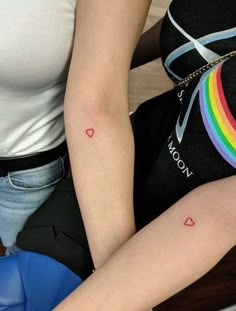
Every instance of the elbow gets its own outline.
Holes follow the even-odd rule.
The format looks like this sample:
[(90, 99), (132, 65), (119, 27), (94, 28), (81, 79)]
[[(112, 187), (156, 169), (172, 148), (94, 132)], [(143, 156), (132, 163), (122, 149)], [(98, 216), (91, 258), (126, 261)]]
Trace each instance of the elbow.
[(73, 117), (74, 116), (81, 116), (82, 118), (87, 117), (112, 116), (116, 116), (118, 117), (124, 114), (128, 116), (128, 96), (122, 96), (122, 94), (116, 94), (112, 93), (104, 94), (99, 94), (93, 91), (84, 93), (76, 94), (76, 96), (66, 96), (64, 105), (65, 119), (69, 116)]

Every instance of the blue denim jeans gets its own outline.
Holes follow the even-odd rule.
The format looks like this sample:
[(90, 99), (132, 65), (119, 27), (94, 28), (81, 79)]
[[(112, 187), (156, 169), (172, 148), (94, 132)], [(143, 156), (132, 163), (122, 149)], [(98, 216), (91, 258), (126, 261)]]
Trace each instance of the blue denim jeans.
[(43, 204), (47, 200), (54, 190), (57, 184), (65, 175), (65, 167), (64, 158), (61, 157), (48, 164), (36, 168), (20, 171), (11, 172), (5, 177), (0, 177), (0, 239), (5, 247), (10, 247), (15, 244), (17, 235), (24, 225), (29, 216)]

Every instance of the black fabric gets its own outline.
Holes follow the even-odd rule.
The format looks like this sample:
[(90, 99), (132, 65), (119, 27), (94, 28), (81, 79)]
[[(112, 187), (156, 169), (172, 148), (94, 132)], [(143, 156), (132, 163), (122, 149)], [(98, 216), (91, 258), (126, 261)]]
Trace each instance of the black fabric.
[(223, 85), (225, 96), (231, 112), (235, 118), (236, 119), (236, 71), (236, 56), (235, 56), (225, 62), (223, 67), (222, 70), (223, 81)]
[(134, 187), (134, 203), (136, 223), (137, 227), (141, 228), (144, 224), (148, 223), (152, 214), (152, 207), (144, 204), (143, 202), (143, 190), (147, 180), (147, 178), (155, 162), (158, 157), (163, 145), (175, 124), (180, 111), (180, 101), (179, 101), (175, 90), (171, 90), (157, 97), (151, 99), (138, 107), (138, 108), (131, 117), (131, 122), (133, 129), (135, 144), (135, 154)]
[[(193, 105), (182, 141), (179, 143), (176, 134), (175, 124), (170, 133), (166, 132), (165, 141), (162, 146), (161, 152), (157, 155), (149, 171), (149, 175), (145, 180), (145, 184), (139, 195), (140, 200), (138, 205), (139, 213), (138, 226), (141, 227), (157, 217), (173, 204), (186, 194), (200, 185), (216, 180), (236, 174), (236, 170), (232, 165), (227, 162), (217, 150), (209, 137), (202, 118), (199, 103), (199, 91)], [(235, 89), (236, 81), (236, 56), (224, 62), (222, 73), (222, 79), (224, 91), (228, 102), (228, 106), (235, 120), (236, 120), (236, 93)], [(188, 108), (192, 94), (201, 77), (198, 77), (184, 92), (182, 89), (182, 103), (180, 115), (180, 124), (181, 124)], [(152, 144), (159, 140), (159, 132), (153, 133)], [(142, 148), (143, 141), (137, 139), (135, 143), (141, 145), (136, 147), (137, 150)], [(135, 127), (139, 127), (138, 123)]]
[[(170, 12), (175, 21), (191, 36), (196, 39), (213, 33), (230, 29), (236, 27), (236, 4), (235, 0), (213, 0), (173, 0), (170, 5)], [(164, 63), (169, 54), (182, 45), (189, 42), (173, 25), (166, 14), (162, 26), (160, 43), (162, 59)], [(193, 50), (186, 53), (176, 59), (170, 66), (174, 73), (183, 78), (196, 70), (206, 64), (206, 62), (201, 56), (195, 48)], [(212, 42), (206, 45), (207, 48), (220, 55), (224, 55), (236, 49), (236, 37), (226, 39)], [(167, 72), (170, 77), (174, 80), (173, 76)]]
[(60, 183), (48, 201), (29, 218), (23, 229), (19, 234), (17, 238), (17, 246), (24, 250), (36, 252), (49, 256), (69, 267), (72, 271), (84, 279), (90, 275), (94, 267), (93, 266), (85, 231), (81, 215), (78, 205), (73, 185), (72, 179), (67, 179)]
[(0, 158), (0, 177), (7, 176), (8, 172), (18, 171), (30, 169), (42, 166), (47, 164), (67, 154), (68, 150), (67, 149), (67, 144), (68, 143), (64, 142), (63, 143), (56, 147), (52, 149), (35, 154), (29, 156), (12, 158)]

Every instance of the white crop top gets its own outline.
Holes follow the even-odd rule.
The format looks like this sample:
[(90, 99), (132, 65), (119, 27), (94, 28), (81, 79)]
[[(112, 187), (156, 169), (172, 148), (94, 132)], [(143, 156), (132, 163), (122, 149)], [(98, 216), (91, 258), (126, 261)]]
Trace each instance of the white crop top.
[(74, 37), (75, 13), (76, 0), (0, 0), (0, 157), (18, 157), (32, 154), (53, 148), (65, 140), (63, 116), (63, 109), (65, 90)]

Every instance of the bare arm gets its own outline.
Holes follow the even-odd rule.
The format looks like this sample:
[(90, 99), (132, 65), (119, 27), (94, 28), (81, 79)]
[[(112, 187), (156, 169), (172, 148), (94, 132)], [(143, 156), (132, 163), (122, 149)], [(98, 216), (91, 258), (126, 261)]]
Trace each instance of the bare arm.
[(160, 57), (160, 34), (163, 18), (160, 20), (144, 33), (142, 35), (136, 47), (133, 57), (132, 61), (131, 66), (132, 69), (145, 64), (154, 60)]
[(235, 228), (236, 218), (236, 210), (235, 206), (236, 198), (235, 188), (236, 184), (236, 177), (232, 177), (205, 185), (193, 191), (178, 202), (172, 207), (131, 239), (55, 310), (60, 311), (66, 310), (101, 311), (144, 311), (161, 302), (198, 279), (213, 267), (236, 243), (236, 232)]
[(134, 217), (132, 204), (134, 155), (133, 138), (128, 115), (128, 80), (131, 58), (144, 24), (150, 4), (150, 0), (137, 1), (133, 0), (79, 0), (77, 8), (75, 41), (65, 100), (65, 124), (74, 181), (92, 255), (96, 267), (100, 266), (110, 255), (135, 233)]

